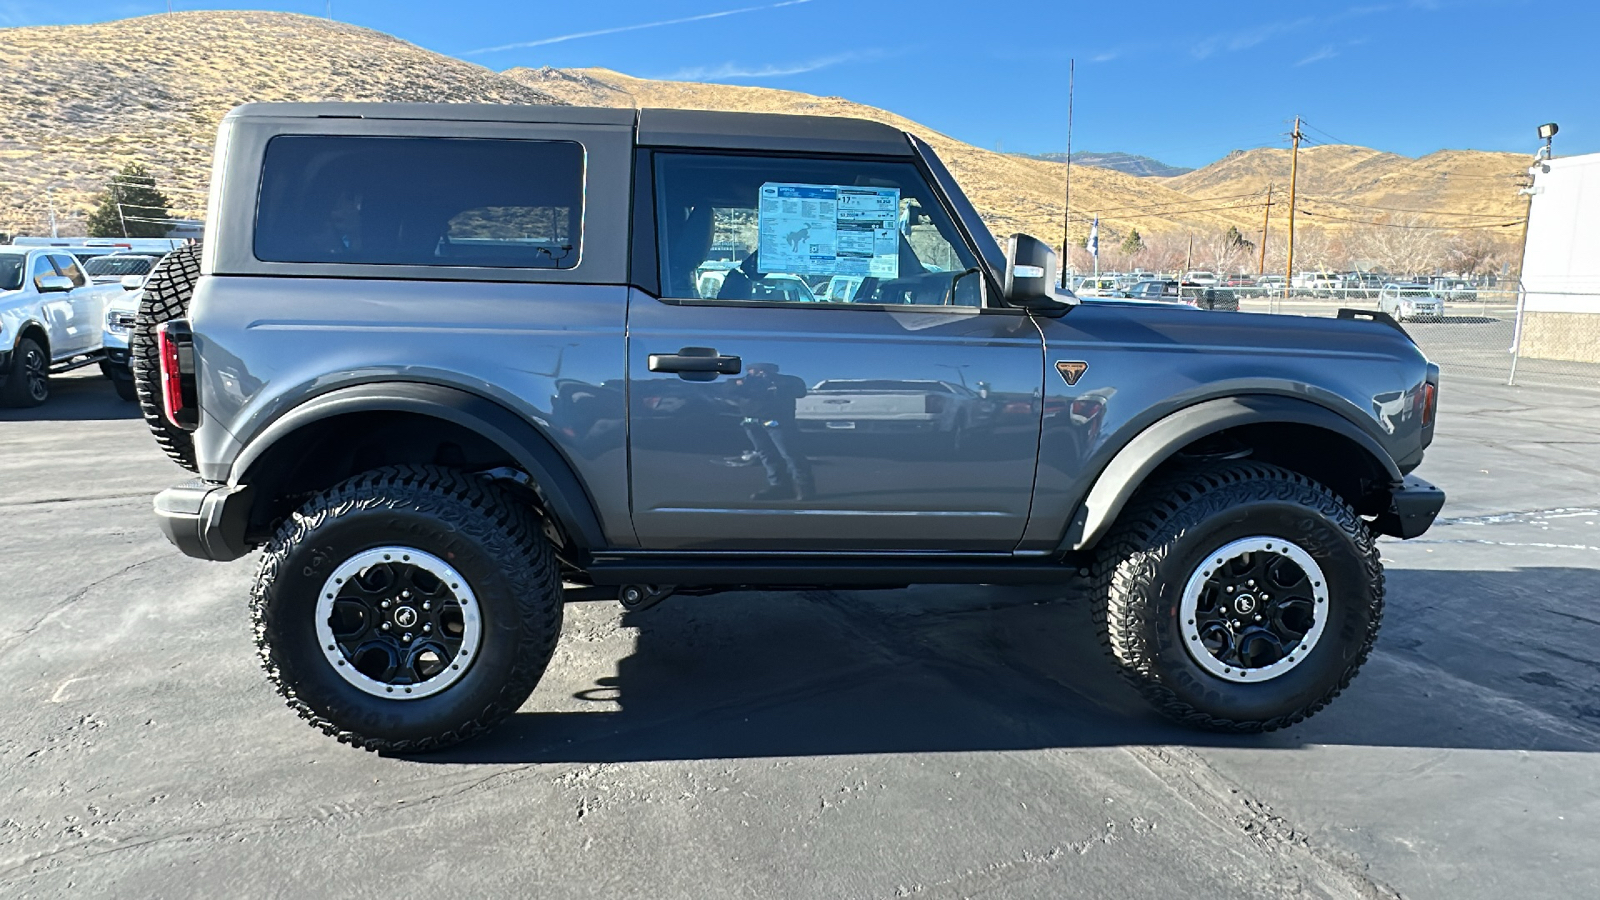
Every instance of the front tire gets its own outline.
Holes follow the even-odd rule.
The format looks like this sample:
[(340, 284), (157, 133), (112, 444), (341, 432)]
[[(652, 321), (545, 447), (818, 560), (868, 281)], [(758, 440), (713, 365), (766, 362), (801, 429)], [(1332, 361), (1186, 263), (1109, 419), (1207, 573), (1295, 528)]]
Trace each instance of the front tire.
[(49, 361), (42, 347), (30, 337), (22, 337), (17, 341), (12, 353), (10, 369), (0, 394), (0, 406), (16, 408), (30, 408), (40, 406), (48, 399), (50, 391)]
[(447, 747), (486, 732), (522, 705), (537, 684), (551, 656), (561, 627), (562, 602), (556, 557), (530, 511), (494, 486), (458, 471), (432, 466), (402, 466), (374, 470), (350, 479), (311, 499), (280, 528), (264, 555), (253, 592), (253, 615), (263, 664), (278, 690), (301, 717), (340, 741), (375, 752), (408, 753)]
[(1297, 473), (1266, 464), (1236, 463), (1180, 473), (1142, 489), (1101, 545), (1094, 573), (1096, 612), (1105, 645), (1121, 673), (1158, 711), (1180, 722), (1213, 731), (1267, 732), (1299, 722), (1322, 708), (1348, 685), (1374, 645), (1383, 610), (1384, 578), (1374, 537), (1353, 509), (1324, 486)]

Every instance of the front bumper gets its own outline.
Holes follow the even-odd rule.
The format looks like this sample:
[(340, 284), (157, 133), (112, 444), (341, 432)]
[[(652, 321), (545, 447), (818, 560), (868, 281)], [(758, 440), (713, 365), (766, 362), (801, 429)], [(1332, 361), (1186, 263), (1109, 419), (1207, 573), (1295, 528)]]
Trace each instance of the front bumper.
[(251, 488), (246, 485), (228, 485), (196, 479), (164, 490), (154, 499), (154, 509), (161, 531), (185, 556), (214, 561), (228, 561), (240, 558), (254, 549), (244, 539), (251, 503)]
[(1405, 539), (1415, 538), (1426, 532), (1444, 505), (1445, 493), (1433, 485), (1414, 476), (1408, 476), (1392, 490), (1390, 508), (1372, 522), (1373, 529), (1379, 533)]

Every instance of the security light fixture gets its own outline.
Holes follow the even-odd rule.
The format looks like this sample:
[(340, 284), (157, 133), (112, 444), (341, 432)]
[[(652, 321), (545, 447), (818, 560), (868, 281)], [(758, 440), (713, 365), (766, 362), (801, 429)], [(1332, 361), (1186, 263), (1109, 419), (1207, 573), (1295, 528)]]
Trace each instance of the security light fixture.
[(1559, 126), (1555, 123), (1548, 123), (1538, 127), (1538, 134), (1540, 138), (1549, 142), (1559, 131)]

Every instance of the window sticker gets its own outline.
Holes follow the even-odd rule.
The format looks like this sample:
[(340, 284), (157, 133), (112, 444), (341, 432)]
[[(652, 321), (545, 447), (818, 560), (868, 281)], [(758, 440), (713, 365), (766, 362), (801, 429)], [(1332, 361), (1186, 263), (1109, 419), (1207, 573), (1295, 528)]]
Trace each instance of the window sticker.
[(898, 278), (898, 226), (900, 191), (896, 188), (884, 188), (767, 182), (760, 188), (758, 268), (759, 273), (787, 273), (805, 276), (859, 275), (884, 279)]

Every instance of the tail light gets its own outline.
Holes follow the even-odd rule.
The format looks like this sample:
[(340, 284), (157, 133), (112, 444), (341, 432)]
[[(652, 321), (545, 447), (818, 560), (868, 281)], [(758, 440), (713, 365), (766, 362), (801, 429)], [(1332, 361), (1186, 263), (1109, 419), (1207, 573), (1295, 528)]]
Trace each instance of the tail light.
[(192, 333), (184, 320), (176, 319), (160, 324), (157, 328), (157, 335), (164, 415), (175, 427), (193, 431), (199, 424), (198, 395)]
[(1421, 424), (1425, 427), (1432, 426), (1437, 406), (1437, 385), (1431, 382), (1424, 384), (1421, 413)]

